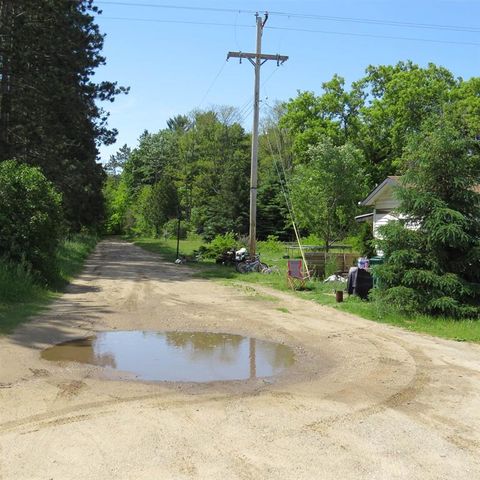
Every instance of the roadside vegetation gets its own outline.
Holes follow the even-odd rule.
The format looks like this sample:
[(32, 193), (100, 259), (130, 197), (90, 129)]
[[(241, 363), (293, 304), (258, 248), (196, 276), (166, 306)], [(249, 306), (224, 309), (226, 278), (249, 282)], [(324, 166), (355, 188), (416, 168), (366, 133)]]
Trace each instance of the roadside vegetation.
[(113, 82), (93, 80), (95, 69), (106, 62), (101, 54), (104, 38), (94, 20), (99, 11), (90, 0), (71, 2), (52, 1), (44, 2), (0, 0), (0, 73), (2, 86), (0, 90), (0, 333), (9, 332), (30, 315), (38, 312), (61, 290), (72, 276), (80, 271), (86, 257), (96, 243), (96, 232), (100, 231), (104, 218), (103, 184), (106, 176), (102, 166), (98, 162), (98, 145), (115, 141), (116, 131), (108, 128), (107, 121), (108, 115), (101, 106), (101, 102), (114, 100), (115, 96), (127, 91)]
[(55, 267), (55, 275), (48, 284), (42, 281), (24, 264), (12, 262), (4, 259), (0, 261), (0, 334), (10, 333), (17, 326), (25, 321), (31, 316), (39, 313), (54, 299), (60, 294), (71, 279), (80, 272), (86, 259), (97, 243), (97, 236), (88, 234), (75, 234), (61, 241), (54, 252), (53, 261)]
[[(116, 131), (107, 126), (108, 115), (100, 105), (129, 90), (109, 81), (94, 83), (94, 70), (106, 62), (101, 54), (104, 38), (94, 20), (100, 12), (91, 0), (72, 2), (23, 2), (0, 0), (0, 70), (3, 74), (0, 101), (0, 305), (4, 314), (0, 329), (9, 329), (46, 301), (79, 268), (95, 241), (80, 231), (131, 236), (144, 248), (158, 250), (172, 260), (177, 250), (171, 239), (179, 235), (183, 249), (193, 249), (191, 238), (201, 238), (203, 261), (197, 265), (198, 275), (233, 282), (241, 280), (286, 289), (283, 274), (241, 276), (231, 269), (215, 265), (212, 259), (233, 241), (243, 244), (249, 228), (250, 154), (251, 135), (242, 126), (246, 117), (234, 107), (221, 106), (174, 115), (159, 132), (144, 131), (134, 149), (124, 145), (104, 167), (98, 163), (98, 145), (114, 143)], [(335, 307), (370, 318), (459, 339), (477, 339), (480, 314), (480, 78), (463, 80), (441, 66), (430, 64), (422, 67), (407, 60), (393, 65), (368, 66), (363, 76), (349, 85), (338, 74), (322, 84), (320, 93), (298, 91), (296, 97), (265, 109), (260, 139), (257, 202), (257, 233), (262, 259), (284, 272), (286, 263), (279, 243), (295, 240), (294, 229), (316, 241), (326, 253), (346, 239), (357, 254), (371, 256), (382, 249), (385, 263), (377, 268), (378, 286), (368, 303), (351, 299)], [(389, 174), (404, 177), (397, 193), (401, 203), (398, 221), (391, 221), (374, 242), (371, 230), (355, 223), (355, 216), (364, 213), (357, 203)], [(315, 280), (300, 295), (333, 306), (332, 286)], [(333, 272), (327, 261), (324, 274)]]
[[(400, 327), (410, 331), (422, 333), (458, 341), (480, 342), (480, 322), (475, 319), (461, 319), (444, 316), (435, 316), (416, 313), (407, 313), (388, 307), (384, 303), (375, 301), (362, 301), (355, 297), (344, 296), (344, 302), (336, 303), (335, 290), (343, 290), (347, 287), (345, 283), (335, 282), (325, 283), (320, 279), (314, 279), (307, 284), (307, 290), (294, 292), (288, 288), (286, 277), (287, 261), (284, 257), (285, 247), (279, 242), (268, 241), (259, 243), (258, 248), (262, 260), (270, 266), (278, 267), (278, 272), (269, 274), (256, 273), (242, 274), (238, 273), (233, 266), (216, 265), (214, 259), (206, 259), (196, 262), (188, 262), (187, 266), (194, 269), (196, 277), (217, 281), (243, 291), (245, 285), (256, 285), (269, 287), (281, 291), (287, 291), (302, 298), (371, 320)], [(168, 260), (173, 262), (176, 257), (176, 239), (172, 238), (168, 239), (136, 238), (133, 243), (147, 250), (158, 253)], [(197, 237), (180, 241), (180, 254), (192, 259), (194, 254), (203, 244), (202, 239)], [(294, 313), (288, 306), (277, 309), (285, 313)], [(181, 264), (177, 268), (184, 268)]]
[[(273, 106), (265, 115), (260, 139), (257, 232), (262, 260), (276, 265), (281, 273), (286, 269), (282, 252), (273, 254), (271, 238), (283, 243), (294, 241), (294, 223), (303, 237), (316, 237), (315, 245), (327, 253), (335, 244), (347, 242), (358, 255), (371, 257), (382, 250), (384, 263), (376, 268), (377, 285), (368, 303), (352, 298), (336, 306), (332, 285), (317, 281), (299, 295), (369, 318), (451, 338), (478, 340), (480, 309), (480, 146), (477, 135), (480, 130), (480, 80), (475, 78), (465, 81), (443, 67), (432, 64), (422, 67), (407, 61), (395, 65), (368, 66), (364, 76), (349, 87), (339, 75), (322, 84), (322, 93), (300, 92), (296, 97)], [(250, 136), (241, 126), (241, 118), (233, 108), (219, 107), (175, 116), (167, 122), (167, 127), (155, 133), (144, 132), (134, 150), (124, 147), (111, 158), (105, 190), (108, 211), (107, 232), (127, 235), (146, 248), (157, 250), (173, 261), (177, 249), (170, 239), (176, 236), (179, 219), (182, 250), (193, 249), (191, 238), (199, 237), (205, 246), (197, 275), (233, 282), (258, 282), (286, 290), (283, 275), (240, 275), (231, 269), (213, 265), (212, 258), (224, 239), (226, 247), (244, 244), (248, 231), (249, 152)], [(374, 241), (371, 226), (355, 224), (354, 216), (366, 213), (357, 203), (389, 174), (404, 177), (396, 193), (400, 202), (398, 221), (391, 221)], [(324, 274), (334, 273), (327, 261)]]

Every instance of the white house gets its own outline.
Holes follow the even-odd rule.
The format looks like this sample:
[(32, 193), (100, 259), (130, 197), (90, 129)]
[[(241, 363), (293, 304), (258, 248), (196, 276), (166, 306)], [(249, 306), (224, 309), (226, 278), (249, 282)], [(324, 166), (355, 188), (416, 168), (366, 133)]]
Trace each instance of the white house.
[[(378, 228), (392, 220), (400, 218), (394, 214), (394, 210), (401, 204), (395, 195), (395, 188), (401, 180), (401, 176), (388, 176), (384, 181), (373, 189), (366, 198), (359, 203), (360, 206), (370, 207), (374, 210), (371, 213), (360, 215), (355, 218), (357, 222), (368, 222), (372, 224), (374, 238), (379, 238), (378, 232)], [(473, 188), (474, 191), (480, 194), (480, 184)], [(414, 229), (416, 228), (414, 224), (410, 224), (406, 227)]]
[(400, 177), (398, 176), (388, 176), (383, 182), (375, 187), (363, 201), (359, 202), (359, 206), (372, 207), (373, 212), (355, 217), (357, 222), (368, 222), (372, 224), (374, 238), (378, 237), (377, 232), (379, 227), (389, 222), (398, 218), (392, 213), (399, 205), (399, 201), (395, 198), (394, 189), (398, 184)]

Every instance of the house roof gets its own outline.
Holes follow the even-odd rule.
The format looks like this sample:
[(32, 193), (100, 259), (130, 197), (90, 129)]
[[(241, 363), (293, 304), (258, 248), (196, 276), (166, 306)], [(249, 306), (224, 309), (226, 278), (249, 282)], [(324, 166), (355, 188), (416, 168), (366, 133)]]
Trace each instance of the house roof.
[(359, 203), (360, 206), (371, 206), (378, 197), (383, 189), (387, 186), (393, 185), (397, 185), (400, 178), (400, 176), (388, 176), (383, 182), (379, 184), (370, 192), (366, 198)]
[[(388, 176), (384, 181), (376, 186), (368, 195), (365, 199), (359, 202), (359, 206), (370, 206), (374, 205), (375, 200), (379, 197), (384, 189), (388, 186), (393, 186), (398, 185), (400, 180), (401, 176)], [(473, 191), (480, 194), (480, 184), (479, 184), (472, 188)]]

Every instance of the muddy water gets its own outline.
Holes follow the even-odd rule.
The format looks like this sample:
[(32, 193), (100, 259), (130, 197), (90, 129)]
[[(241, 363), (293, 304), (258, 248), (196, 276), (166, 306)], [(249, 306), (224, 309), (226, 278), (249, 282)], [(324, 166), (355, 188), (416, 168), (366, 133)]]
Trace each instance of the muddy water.
[(133, 374), (136, 379), (150, 381), (173, 381), (196, 382), (239, 380), (273, 376), (292, 365), (294, 361), (293, 351), (287, 346), (237, 335), (199, 332), (160, 332), (138, 331), (99, 332), (96, 336), (71, 341), (56, 345), (43, 351), (41, 356), (46, 360), (60, 362), (71, 361), (91, 364), (105, 367), (105, 372), (121, 371)]

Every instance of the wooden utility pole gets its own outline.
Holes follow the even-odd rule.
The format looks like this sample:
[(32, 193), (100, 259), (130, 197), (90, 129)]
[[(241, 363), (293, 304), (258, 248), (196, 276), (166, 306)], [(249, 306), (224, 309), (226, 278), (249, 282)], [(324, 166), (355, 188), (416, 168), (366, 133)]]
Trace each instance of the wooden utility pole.
[(256, 206), (257, 192), (258, 148), (259, 111), (260, 85), (260, 71), (261, 67), (266, 61), (271, 60), (277, 61), (277, 65), (283, 64), (288, 58), (288, 56), (261, 54), (261, 45), (263, 29), (268, 18), (268, 13), (265, 13), (264, 19), (261, 18), (257, 12), (256, 17), (257, 34), (256, 39), (256, 53), (228, 52), (227, 59), (232, 58), (239, 58), (241, 63), (242, 58), (248, 59), (254, 67), (255, 71), (254, 96), (253, 128), (252, 137), (251, 162), (250, 197), (250, 216), (249, 239), (249, 254), (254, 257), (256, 249)]

